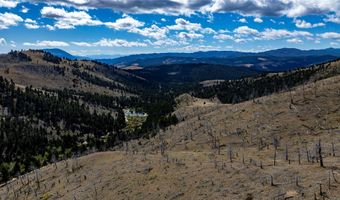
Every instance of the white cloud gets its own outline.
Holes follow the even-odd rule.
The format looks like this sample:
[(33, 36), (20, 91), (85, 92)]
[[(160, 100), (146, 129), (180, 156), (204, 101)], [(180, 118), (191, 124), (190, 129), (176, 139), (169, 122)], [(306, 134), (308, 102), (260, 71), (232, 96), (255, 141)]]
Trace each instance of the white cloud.
[(5, 38), (0, 38), (0, 46), (4, 46), (7, 45), (7, 42)]
[(78, 46), (87, 47), (99, 46), (102, 47), (144, 47), (148, 45), (146, 43), (138, 42), (131, 42), (126, 40), (120, 39), (110, 39), (104, 38), (96, 42), (92, 43), (82, 42), (73, 42), (71, 43)]
[(146, 47), (147, 45), (146, 43), (130, 41), (125, 40), (121, 39), (110, 39), (104, 38), (96, 42), (91, 43), (87, 42), (70, 42), (73, 44), (77, 46), (86, 47), (124, 47)]
[(181, 32), (178, 34), (178, 38), (183, 39), (181, 40), (194, 39), (204, 38), (204, 35), (198, 33), (192, 32), (187, 33), (189, 32)]
[(334, 32), (326, 32), (324, 33), (318, 35), (318, 36), (324, 39), (340, 39), (340, 33)]
[(216, 34), (213, 38), (215, 39), (222, 40), (233, 40), (234, 39), (233, 36), (224, 34), (219, 34), (217, 36)]
[(14, 41), (10, 41), (10, 46), (14, 48), (16, 47), (16, 42)]
[(334, 15), (335, 14), (332, 15), (328, 15), (327, 18), (324, 19), (325, 22), (331, 22), (335, 23), (340, 24), (340, 16)]
[(26, 13), (30, 10), (24, 6), (22, 6), (21, 11), (22, 13)]
[(283, 29), (274, 29), (268, 28), (261, 32), (260, 37), (262, 39), (268, 40), (272, 40), (284, 38), (300, 37), (312, 37), (313, 35), (312, 33), (304, 31), (290, 31)]
[(244, 42), (254, 40), (269, 40), (286, 39), (290, 39), (297, 38), (301, 37), (309, 39), (313, 39), (313, 34), (309, 32), (305, 31), (299, 31), (293, 30), (295, 31), (290, 31), (283, 29), (274, 29), (268, 28), (263, 31), (259, 31), (255, 29), (251, 28), (247, 26), (242, 26), (237, 28), (233, 31), (234, 33), (234, 41), (239, 43), (240, 42)]
[(146, 43), (138, 42), (133, 42), (121, 39), (108, 39), (104, 38), (96, 42), (91, 43), (87, 42), (70, 42), (70, 43), (62, 41), (38, 41), (34, 43), (31, 43), (27, 42), (23, 43), (24, 46), (39, 47), (65, 47), (70, 46), (70, 44), (83, 47), (144, 47), (148, 45)]
[(218, 30), (217, 32), (222, 34), (227, 33), (231, 32), (230, 31), (226, 29), (221, 29), (223, 30)]
[(204, 28), (199, 31), (203, 34), (216, 34), (216, 31), (211, 28)]
[(182, 47), (173, 49), (173, 50), (178, 51), (187, 51), (191, 52), (196, 51), (207, 51), (216, 50), (220, 50), (220, 47), (219, 46), (203, 45), (189, 45)]
[(263, 20), (261, 18), (257, 17), (254, 19), (254, 22), (259, 23), (263, 23)]
[(99, 41), (93, 44), (96, 46), (107, 47), (144, 47), (148, 45), (146, 43), (136, 42), (130, 42), (126, 40), (120, 39), (115, 39), (113, 40), (104, 38)]
[(40, 27), (36, 21), (28, 18), (26, 19), (25, 20), (25, 27), (28, 29), (36, 29), (40, 28)]
[(47, 18), (51, 18), (56, 20), (56, 23), (54, 24), (54, 28), (61, 29), (72, 29), (76, 27), (74, 26), (96, 26), (104, 24), (101, 21), (92, 19), (92, 18), (89, 14), (84, 11), (77, 11), (69, 12), (64, 9), (65, 8), (44, 7), (41, 11), (42, 16)]
[(151, 42), (149, 41), (150, 44), (156, 46), (175, 46), (184, 44), (188, 44), (188, 43), (183, 41), (179, 41), (167, 38), (167, 39), (158, 40), (154, 42)]
[(238, 38), (234, 40), (234, 42), (239, 43), (243, 43), (247, 41), (248, 40), (250, 39), (240, 38)]
[(298, 38), (291, 38), (293, 39), (288, 39), (287, 42), (290, 43), (299, 44), (304, 42), (300, 39)]
[(198, 31), (202, 29), (202, 28), (201, 24), (197, 23), (192, 23), (182, 18), (179, 18), (175, 20), (175, 25), (168, 26), (169, 29), (172, 30), (181, 30), (194, 31)]
[(242, 18), (238, 20), (240, 23), (247, 23), (247, 20), (244, 18)]
[(45, 27), (49, 30), (53, 31), (53, 30), (57, 29), (55, 27), (50, 25), (46, 25)]
[(23, 43), (24, 46), (41, 47), (66, 47), (70, 45), (66, 42), (60, 41), (48, 41), (44, 40), (46, 41), (38, 41), (34, 43), (31, 43), (27, 42)]
[(338, 46), (340, 44), (337, 42), (331, 42), (330, 45), (333, 46)]
[(7, 12), (5, 13), (0, 13), (0, 29), (7, 29), (11, 26), (17, 26), (19, 22), (21, 22), (24, 20), (19, 16), (18, 15), (11, 13), (7, 13)]
[(90, 43), (84, 42), (70, 42), (73, 44), (77, 46), (86, 47), (93, 47), (94, 45)]
[(237, 28), (233, 31), (236, 33), (242, 35), (255, 35), (259, 34), (259, 31), (255, 29), (251, 28), (250, 28), (247, 26), (242, 26)]
[(110, 28), (117, 30), (128, 30), (144, 26), (144, 22), (139, 21), (135, 19), (130, 16), (126, 15), (124, 15), (123, 18), (118, 19), (114, 22), (106, 22), (105, 25)]
[[(182, 18), (179, 18), (175, 20), (175, 25), (171, 25), (166, 27), (170, 30), (187, 31), (191, 32), (188, 34), (184, 32), (180, 33), (182, 37), (185, 38), (198, 38), (205, 37), (201, 34), (216, 34), (216, 31), (211, 28), (203, 28), (201, 24), (199, 23), (193, 23), (189, 21)], [(197, 32), (199, 33), (196, 33)]]
[(0, 0), (0, 7), (13, 8), (15, 8), (19, 2), (15, 0)]
[(139, 29), (141, 28), (134, 28), (128, 31), (130, 32), (137, 33), (143, 36), (153, 38), (159, 40), (165, 38), (166, 38), (167, 34), (169, 30), (165, 27), (163, 27), (161, 28), (156, 25), (152, 25), (151, 27), (147, 28)]
[(323, 23), (318, 23), (312, 24), (303, 20), (295, 20), (295, 23), (296, 27), (301, 28), (312, 28), (324, 26), (326, 25)]

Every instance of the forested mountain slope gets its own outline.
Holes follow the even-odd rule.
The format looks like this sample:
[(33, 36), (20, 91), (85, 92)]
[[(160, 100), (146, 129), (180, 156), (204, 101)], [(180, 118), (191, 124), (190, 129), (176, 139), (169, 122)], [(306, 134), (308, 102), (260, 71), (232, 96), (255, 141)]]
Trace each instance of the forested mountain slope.
[[(171, 124), (172, 116), (167, 117), (173, 110), (174, 103), (172, 94), (168, 94), (164, 89), (161, 94), (152, 83), (127, 72), (100, 63), (89, 61), (73, 61), (56, 57), (51, 54), (40, 51), (32, 50), (28, 51), (14, 51), (6, 55), (1, 55), (0, 82), (0, 182), (6, 181), (15, 175), (22, 174), (45, 165), (48, 163), (91, 152), (111, 149), (128, 139), (137, 138), (148, 135), (154, 124), (160, 124), (164, 126)], [(123, 109), (140, 109), (149, 114), (143, 126), (127, 132), (122, 131), (126, 126)]]

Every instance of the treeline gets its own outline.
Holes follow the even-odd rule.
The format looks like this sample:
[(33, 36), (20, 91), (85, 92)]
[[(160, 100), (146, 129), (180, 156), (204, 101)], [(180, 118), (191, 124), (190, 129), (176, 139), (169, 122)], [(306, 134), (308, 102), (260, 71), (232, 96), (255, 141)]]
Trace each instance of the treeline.
[(193, 90), (193, 95), (197, 97), (204, 98), (212, 98), (216, 96), (223, 103), (237, 103), (248, 100), (278, 92), (289, 89), (296, 86), (303, 84), (308, 81), (320, 79), (329, 77), (340, 73), (339, 66), (331, 67), (331, 63), (324, 63), (319, 65), (315, 65), (308, 68), (304, 68), (292, 71), (282, 72), (284, 73), (267, 74), (263, 74), (259, 76), (252, 78), (245, 78), (237, 80), (232, 80), (226, 81), (218, 85), (207, 87), (202, 86), (197, 88)]
[(29, 56), (24, 53), (20, 51), (15, 51), (11, 50), (13, 51), (9, 52), (9, 55), (12, 56), (10, 57), (19, 61), (21, 61), (28, 62), (33, 60), (29, 57)]
[(56, 56), (52, 55), (53, 54), (46, 52), (42, 52), (44, 53), (43, 56), (43, 60), (48, 61), (46, 62), (50, 62), (56, 64), (61, 64), (59, 63), (63, 60), (62, 59)]
[(95, 148), (101, 150), (112, 147), (126, 138), (121, 132), (125, 125), (124, 113), (119, 109), (117, 110), (118, 114), (114, 117), (111, 113), (105, 114), (100, 114), (92, 110), (86, 105), (65, 97), (59, 96), (55, 93), (35, 90), (31, 88), (27, 88), (23, 91), (15, 88), (15, 84), (0, 77), (0, 111), (2, 111), (0, 121), (0, 182), (7, 181), (9, 177), (26, 172), (34, 168), (39, 167), (51, 161), (65, 158), (77, 153), (81, 153), (91, 148)]

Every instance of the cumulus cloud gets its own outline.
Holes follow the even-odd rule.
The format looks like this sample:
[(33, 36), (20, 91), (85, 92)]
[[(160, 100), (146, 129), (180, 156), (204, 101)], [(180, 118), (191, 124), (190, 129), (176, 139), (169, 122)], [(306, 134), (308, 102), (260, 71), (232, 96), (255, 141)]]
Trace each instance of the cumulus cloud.
[(55, 20), (56, 20), (56, 22), (53, 27), (59, 29), (74, 29), (76, 25), (77, 26), (96, 26), (104, 24), (101, 21), (92, 19), (92, 18), (89, 14), (84, 11), (77, 11), (69, 12), (64, 9), (65, 8), (44, 7), (41, 11), (41, 15), (46, 18), (51, 18)]
[(263, 31), (261, 31), (251, 28), (247, 26), (241, 26), (233, 30), (234, 36), (234, 41), (238, 43), (243, 42), (254, 40), (271, 40), (286, 39), (290, 41), (291, 42), (296, 41), (298, 40), (291, 40), (294, 39), (301, 38), (305, 38), (309, 39), (315, 36), (311, 33), (306, 31), (295, 31), (297, 30), (291, 31), (283, 29), (276, 29), (268, 28)]
[(178, 34), (178, 38), (183, 39), (181, 40), (194, 39), (204, 38), (204, 35), (198, 33), (192, 32), (181, 32)]
[(325, 22), (331, 22), (335, 23), (340, 24), (340, 16), (334, 15), (335, 14), (332, 15), (328, 15), (327, 18), (324, 19)]
[(148, 45), (146, 43), (138, 42), (131, 42), (126, 40), (120, 39), (116, 39), (112, 40), (110, 39), (106, 39), (105, 38), (93, 44), (96, 46), (107, 47), (144, 47)]
[(233, 36), (225, 34), (219, 34), (217, 36), (216, 34), (213, 38), (215, 39), (222, 40), (233, 40), (234, 39)]
[(242, 26), (237, 28), (233, 31), (236, 33), (242, 35), (255, 35), (259, 34), (259, 31), (255, 29), (251, 28), (247, 26)]
[(247, 20), (244, 18), (242, 18), (238, 20), (240, 23), (247, 23)]
[(290, 31), (283, 29), (274, 29), (268, 28), (261, 32), (260, 37), (261, 39), (272, 40), (285, 38), (298, 37), (312, 37), (313, 35), (312, 33), (305, 31)]
[(86, 47), (93, 47), (94, 45), (90, 43), (86, 42), (70, 42), (73, 44), (77, 46)]
[[(183, 1), (177, 0), (163, 0), (159, 1), (151, 0), (123, 0), (125, 1), (119, 0), (61, 0), (45, 0), (44, 2), (57, 5), (57, 4), (61, 5), (65, 5), (78, 7), (89, 8), (109, 8), (119, 12), (127, 13), (150, 14), (148, 13), (166, 14), (170, 14), (170, 13), (178, 15), (179, 14), (193, 14), (191, 8), (195, 7), (199, 8), (202, 3), (192, 2), (187, 2), (183, 3)], [(37, 0), (27, 0), (34, 2)], [(210, 1), (205, 0), (208, 4)]]
[(130, 16), (126, 15), (123, 15), (123, 18), (118, 19), (114, 22), (109, 22), (105, 23), (106, 26), (113, 29), (120, 30), (128, 30), (144, 26), (144, 22), (139, 21), (135, 19)]
[(66, 42), (60, 41), (50, 41), (44, 40), (46, 41), (38, 41), (34, 43), (31, 43), (27, 42), (23, 43), (24, 46), (41, 47), (66, 47), (70, 45)]
[(94, 43), (80, 42), (73, 42), (71, 43), (77, 46), (88, 47), (100, 46), (101, 47), (145, 47), (148, 45), (145, 43), (141, 42), (129, 41), (121, 39), (110, 39), (104, 38)]
[(169, 29), (172, 30), (181, 30), (194, 31), (198, 31), (202, 29), (202, 28), (201, 24), (197, 23), (192, 23), (182, 18), (179, 18), (175, 20), (175, 25), (168, 26)]
[(288, 39), (287, 42), (290, 43), (299, 44), (304, 42), (300, 39), (298, 38), (291, 38), (293, 39)]
[(169, 31), (167, 27), (161, 27), (161, 28), (154, 24), (149, 27), (144, 27), (145, 23), (135, 19), (132, 17), (128, 15), (123, 15), (123, 17), (119, 19), (118, 19), (114, 22), (109, 22), (103, 23), (108, 27), (117, 30), (125, 30), (129, 32), (134, 33), (147, 37), (153, 38), (158, 40), (164, 38), (166, 38), (166, 36)]
[(186, 42), (181, 40), (179, 41), (168, 38), (160, 40), (158, 40), (154, 42), (148, 41), (150, 44), (150, 45), (157, 46), (176, 46), (180, 45), (189, 44)]
[(178, 51), (191, 51), (189, 52), (196, 51), (207, 51), (216, 50), (220, 50), (220, 47), (219, 46), (203, 45), (189, 45), (182, 47), (173, 49), (173, 50)]
[(339, 13), (340, 11), (340, 2), (337, 0), (322, 0), (324, 1), (316, 0), (259, 0), (213, 0), (210, 6), (206, 6), (204, 10), (211, 12), (235, 12), (243, 15), (262, 16), (280, 16), (285, 15), (290, 17), (294, 17), (307, 15), (314, 14), (324, 14), (332, 12)]
[(0, 46), (4, 46), (7, 45), (7, 42), (5, 38), (0, 38)]
[(15, 26), (19, 24), (18, 23), (23, 21), (23, 19), (19, 16), (15, 14), (11, 13), (7, 13), (8, 12), (4, 13), (0, 13), (0, 29), (7, 29), (11, 26)]
[[(198, 12), (204, 13), (231, 12), (238, 13), (243, 15), (262, 16), (281, 16), (285, 15), (290, 17), (294, 17), (315, 14), (319, 14), (340, 13), (340, 2), (337, 0), (198, 0), (142, 0), (144, 1), (138, 0), (45, 0), (46, 3), (67, 5), (76, 7), (99, 8), (109, 8), (115, 11), (126, 13), (136, 13), (140, 14), (151, 13), (155, 13), (169, 15), (178, 15), (182, 14), (189, 15)], [(35, 2), (38, 0), (26, 0), (29, 1)]]
[(324, 39), (340, 39), (340, 33), (334, 32), (326, 32), (324, 33), (318, 35), (318, 36)]
[(27, 7), (23, 6), (21, 8), (21, 12), (24, 13), (28, 13), (29, 9)]
[(37, 21), (27, 18), (26, 20), (25, 18), (25, 27), (28, 29), (36, 29), (40, 28), (40, 27), (37, 22)]
[(152, 25), (151, 27), (147, 28), (139, 29), (141, 28), (134, 28), (129, 31), (135, 33), (136, 33), (141, 35), (147, 37), (153, 38), (159, 40), (165, 38), (166, 38), (167, 34), (170, 31), (165, 27), (163, 27), (161, 28), (156, 25)]
[(257, 17), (254, 19), (254, 22), (259, 23), (263, 23), (263, 20), (261, 18)]
[[(194, 32), (200, 32), (193, 35), (211, 34), (216, 34), (216, 31), (211, 28), (203, 28), (201, 24), (199, 23), (193, 23), (189, 21), (182, 18), (179, 18), (175, 20), (175, 24), (166, 27), (170, 30), (187, 31), (191, 32), (190, 36), (191, 34), (192, 36)], [(183, 36), (185, 36), (185, 33), (183, 33)]]
[(326, 25), (323, 23), (317, 23), (313, 24), (309, 22), (307, 22), (304, 20), (295, 20), (295, 23), (296, 27), (301, 28), (312, 28), (324, 26)]
[(15, 8), (19, 2), (14, 0), (0, 0), (0, 7), (13, 8)]

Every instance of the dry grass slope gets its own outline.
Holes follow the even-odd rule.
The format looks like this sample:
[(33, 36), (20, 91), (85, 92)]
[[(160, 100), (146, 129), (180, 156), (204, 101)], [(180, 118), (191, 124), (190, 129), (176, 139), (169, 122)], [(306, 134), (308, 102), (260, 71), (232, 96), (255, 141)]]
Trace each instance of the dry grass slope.
[[(87, 73), (104, 81), (111, 82), (116, 82), (94, 69), (99, 66), (95, 63), (90, 61), (72, 61), (64, 59), (61, 60), (60, 64), (45, 61), (43, 58), (43, 52), (33, 51), (24, 51), (24, 54), (28, 55), (33, 61), (19, 61), (10, 59), (8, 55), (0, 55), (0, 75), (8, 79), (12, 79), (17, 85), (22, 87), (31, 86), (35, 88), (62, 89), (71, 89), (86, 92), (104, 94), (112, 96), (119, 96), (124, 95), (128, 96), (133, 94), (126, 93), (124, 90), (111, 90), (108, 88), (93, 84), (74, 75), (72, 72), (76, 65), (79, 70)], [(115, 83), (119, 84), (124, 87), (124, 85), (118, 82)], [(120, 70), (120, 73), (127, 73)], [(64, 71), (64, 74), (59, 72)]]

